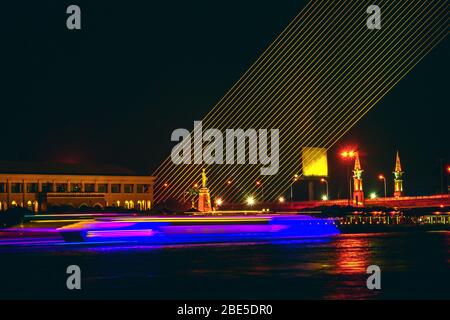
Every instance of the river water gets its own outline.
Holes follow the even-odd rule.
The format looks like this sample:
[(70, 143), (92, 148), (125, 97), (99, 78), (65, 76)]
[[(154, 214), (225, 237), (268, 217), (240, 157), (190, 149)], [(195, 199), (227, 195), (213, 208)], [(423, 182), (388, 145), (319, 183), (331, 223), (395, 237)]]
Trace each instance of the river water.
[[(0, 298), (121, 298), (182, 299), (408, 299), (450, 298), (450, 232), (359, 234), (348, 235), (344, 234), (328, 239), (302, 241), (287, 241), (268, 243), (255, 243), (200, 245), (155, 246), (111, 245), (87, 246), (69, 245), (58, 242), (38, 245), (0, 246)], [(70, 291), (66, 288), (66, 267), (73, 264), (80, 266), (82, 274), (82, 290)], [(370, 265), (378, 265), (381, 269), (381, 290), (369, 290), (366, 285), (366, 268)]]

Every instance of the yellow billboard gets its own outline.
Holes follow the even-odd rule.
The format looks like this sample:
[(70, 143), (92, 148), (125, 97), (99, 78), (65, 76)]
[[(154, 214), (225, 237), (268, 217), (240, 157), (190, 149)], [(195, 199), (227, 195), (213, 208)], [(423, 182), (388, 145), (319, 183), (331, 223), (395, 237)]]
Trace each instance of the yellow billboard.
[(303, 147), (302, 150), (302, 159), (303, 177), (323, 177), (328, 176), (327, 149), (323, 148), (311, 147)]

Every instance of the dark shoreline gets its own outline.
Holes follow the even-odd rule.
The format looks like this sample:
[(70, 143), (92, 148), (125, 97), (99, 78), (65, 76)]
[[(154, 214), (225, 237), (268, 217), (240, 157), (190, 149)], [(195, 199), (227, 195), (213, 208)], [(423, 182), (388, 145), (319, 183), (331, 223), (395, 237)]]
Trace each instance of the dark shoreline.
[(441, 231), (450, 231), (450, 225), (418, 225), (414, 224), (396, 225), (382, 225), (352, 224), (350, 225), (338, 225), (339, 230), (344, 234), (370, 233), (400, 232), (418, 232)]

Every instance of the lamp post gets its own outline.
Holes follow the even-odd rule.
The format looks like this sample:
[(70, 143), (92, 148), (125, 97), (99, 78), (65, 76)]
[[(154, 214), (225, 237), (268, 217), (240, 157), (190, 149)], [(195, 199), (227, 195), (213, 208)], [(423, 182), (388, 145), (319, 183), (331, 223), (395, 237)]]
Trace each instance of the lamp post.
[(449, 183), (450, 175), (450, 165), (448, 165), (447, 168), (447, 172), (449, 175), (449, 177), (447, 177), (447, 193), (450, 193), (450, 181)]
[(264, 202), (264, 187), (261, 181), (257, 180), (256, 183), (256, 187), (260, 187), (261, 189), (261, 201)]
[(295, 183), (298, 179), (298, 175), (296, 173), (293, 178), (293, 180), (290, 187), (290, 194), (291, 202), (293, 202), (293, 187), (294, 181)]
[(325, 178), (321, 178), (320, 180), (321, 182), (326, 184), (326, 196), (328, 200), (329, 198), (329, 191), (328, 182)]
[(349, 190), (348, 205), (350, 206), (352, 194), (351, 186), (350, 167), (350, 160), (356, 157), (356, 151), (352, 150), (345, 150), (347, 151), (342, 151), (340, 155), (344, 160), (348, 160), (347, 163), (347, 178), (349, 185)]
[(384, 177), (385, 176), (380, 174), (378, 177), (381, 181), (382, 179), (384, 183), (384, 195), (385, 199), (387, 197), (386, 178)]

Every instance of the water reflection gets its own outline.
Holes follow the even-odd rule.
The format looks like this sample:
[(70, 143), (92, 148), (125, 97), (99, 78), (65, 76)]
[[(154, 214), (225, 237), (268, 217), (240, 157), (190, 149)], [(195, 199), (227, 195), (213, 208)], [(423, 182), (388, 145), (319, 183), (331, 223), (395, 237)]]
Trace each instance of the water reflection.
[[(59, 274), (70, 264), (77, 264), (83, 267), (86, 283), (85, 298), (123, 298), (188, 299), (204, 298), (235, 299), (362, 299), (385, 298), (450, 298), (448, 289), (450, 257), (450, 233), (426, 233), (404, 234), (374, 234), (342, 235), (326, 239), (256, 243), (232, 243), (159, 246), (112, 244), (108, 246), (58, 245), (39, 247), (23, 246), (28, 249), (20, 250), (1, 260), (0, 273), (8, 275), (0, 285), (10, 289), (0, 291), (0, 297), (18, 298), (23, 297), (60, 297), (67, 293), (63, 283), (51, 275)], [(373, 263), (382, 267), (382, 291), (371, 291), (366, 288), (366, 267)], [(0, 249), (0, 258), (6, 252)]]
[(328, 272), (333, 276), (326, 285), (327, 289), (324, 298), (327, 299), (370, 299), (375, 297), (380, 293), (367, 289), (366, 283), (366, 268), (370, 265), (374, 258), (373, 243), (373, 238), (367, 235), (346, 235), (340, 236), (338, 241), (335, 241), (334, 262)]
[(335, 273), (340, 274), (361, 274), (366, 272), (366, 268), (370, 265), (369, 263), (372, 253), (370, 249), (371, 245), (371, 238), (358, 235), (354, 236), (350, 236), (341, 239), (336, 244), (336, 266)]

